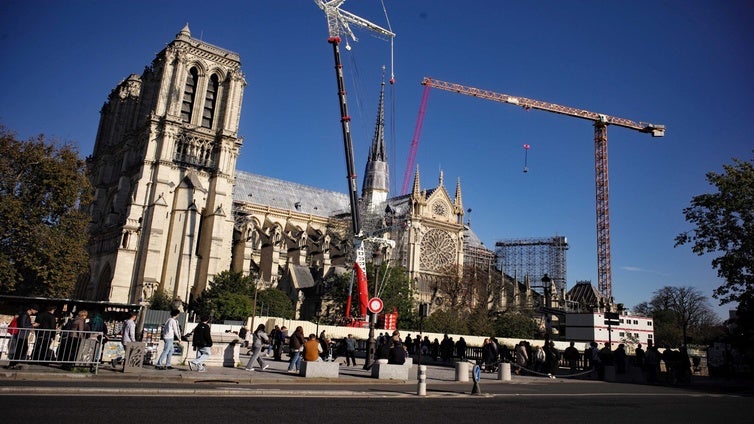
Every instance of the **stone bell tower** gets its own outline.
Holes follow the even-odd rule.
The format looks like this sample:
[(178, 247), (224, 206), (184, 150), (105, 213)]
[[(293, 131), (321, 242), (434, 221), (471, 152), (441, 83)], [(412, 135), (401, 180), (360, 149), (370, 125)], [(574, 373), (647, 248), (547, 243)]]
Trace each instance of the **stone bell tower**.
[(88, 162), (95, 194), (92, 210), (89, 281), (79, 286), (77, 294), (83, 298), (132, 303), (145, 301), (158, 289), (185, 302), (200, 293), (215, 274), (230, 268), (233, 221), (231, 211), (236, 162), (242, 143), (238, 131), (243, 92), (246, 85), (238, 54), (193, 38), (187, 24), (140, 75), (132, 74), (116, 86), (103, 106), (94, 151)]

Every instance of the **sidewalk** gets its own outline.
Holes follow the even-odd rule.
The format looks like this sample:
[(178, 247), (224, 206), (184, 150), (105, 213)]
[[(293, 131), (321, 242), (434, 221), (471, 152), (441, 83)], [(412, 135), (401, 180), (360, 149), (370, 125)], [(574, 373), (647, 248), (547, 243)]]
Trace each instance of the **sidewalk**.
[[(288, 362), (264, 358), (269, 367), (265, 370), (255, 367), (255, 371), (247, 371), (242, 368), (236, 368), (216, 366), (206, 366), (206, 372), (190, 371), (187, 364), (175, 362), (172, 370), (160, 370), (151, 365), (145, 365), (136, 371), (125, 373), (120, 369), (113, 369), (109, 363), (101, 364), (96, 375), (87, 368), (76, 369), (72, 371), (63, 370), (56, 365), (49, 366), (33, 364), (23, 364), (21, 369), (10, 369), (0, 368), (0, 383), (4, 380), (32, 380), (43, 381), (77, 379), (83, 378), (96, 380), (145, 381), (183, 383), (212, 380), (237, 382), (241, 384), (262, 383), (294, 383), (299, 384), (308, 382), (319, 383), (379, 384), (417, 383), (416, 364), (409, 373), (409, 380), (382, 380), (371, 377), (371, 370), (363, 370), (363, 358), (359, 358), (359, 365), (348, 367), (340, 357), (336, 360), (340, 365), (339, 378), (305, 378), (297, 374), (287, 372)], [(427, 365), (426, 380), (427, 385), (435, 383), (452, 383), (456, 381), (456, 372), (453, 366)], [(512, 380), (505, 383), (521, 383), (546, 380), (540, 377), (528, 377), (512, 375)], [(498, 373), (481, 373), (480, 381), (498, 381)], [(470, 384), (474, 381), (470, 371), (468, 380), (459, 384)], [(241, 356), (241, 363), (245, 365), (248, 360), (248, 356)], [(470, 364), (469, 370), (474, 369)]]

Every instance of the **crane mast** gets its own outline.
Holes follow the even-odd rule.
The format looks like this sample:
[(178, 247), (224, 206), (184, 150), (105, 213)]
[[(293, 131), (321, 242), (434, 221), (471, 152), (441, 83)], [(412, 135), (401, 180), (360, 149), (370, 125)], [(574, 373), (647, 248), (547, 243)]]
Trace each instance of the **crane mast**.
[(664, 137), (665, 129), (664, 125), (637, 122), (627, 119), (615, 117), (586, 110), (562, 105), (475, 88), (425, 77), (420, 84), (427, 86), (466, 95), (520, 106), (526, 109), (536, 109), (592, 121), (594, 126), (596, 206), (597, 248), (598, 282), (598, 289), (608, 300), (612, 300), (612, 283), (610, 241), (610, 222), (607, 135), (607, 125), (613, 125), (649, 134), (655, 137)]
[[(333, 51), (340, 109), (340, 117), (346, 161), (346, 167), (349, 190), (349, 195), (355, 257), (354, 269), (347, 299), (345, 318), (350, 318), (352, 295), (353, 275), (356, 276), (359, 289), (362, 316), (366, 313), (367, 293), (367, 285), (364, 243), (367, 239), (362, 232), (358, 204), (358, 194), (351, 134), (350, 127), (350, 117), (348, 113), (346, 93), (339, 45), (341, 41), (340, 34), (343, 33), (356, 41), (358, 40), (348, 24), (353, 24), (369, 30), (392, 40), (394, 33), (377, 25), (339, 8), (347, 0), (313, 0), (324, 12), (327, 19), (329, 36), (328, 41), (333, 47)], [(368, 369), (371, 365), (375, 350), (374, 327), (374, 319), (369, 318), (369, 333), (368, 348), (364, 368)]]

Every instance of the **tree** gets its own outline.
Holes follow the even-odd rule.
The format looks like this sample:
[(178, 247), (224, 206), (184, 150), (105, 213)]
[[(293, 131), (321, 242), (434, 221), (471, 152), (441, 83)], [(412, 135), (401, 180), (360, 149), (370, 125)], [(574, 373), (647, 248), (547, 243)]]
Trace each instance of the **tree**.
[(191, 306), (197, 314), (210, 316), (214, 320), (243, 320), (252, 315), (254, 291), (256, 291), (255, 276), (248, 275), (228, 270), (216, 275), (208, 286), (200, 295)]
[(88, 216), (87, 209), (92, 197), (92, 189), (86, 174), (85, 162), (79, 156), (75, 146), (48, 141), (43, 135), (24, 141), (17, 140), (16, 135), (0, 125), (0, 293), (29, 296), (69, 297), (79, 276), (88, 270), (88, 256), (86, 251)]
[(495, 322), (495, 334), (504, 338), (520, 338), (524, 339), (536, 337), (539, 331), (539, 325), (531, 317), (519, 312), (507, 312), (500, 315)]
[(659, 346), (674, 347), (688, 343), (690, 334), (696, 342), (707, 342), (699, 337), (708, 332), (710, 327), (718, 326), (718, 321), (714, 313), (709, 306), (707, 297), (702, 295), (698, 289), (691, 287), (674, 287), (666, 286), (654, 292), (654, 296), (650, 302), (650, 307), (656, 341)]
[(381, 298), (384, 306), (383, 313), (388, 313), (396, 309), (399, 315), (397, 324), (398, 328), (418, 328), (418, 314), (417, 307), (414, 300), (414, 288), (405, 269), (406, 268), (393, 266), (383, 262), (379, 267), (372, 264), (367, 264), (367, 269), (368, 281), (375, 283), (369, 286), (375, 287), (373, 295)]
[(293, 305), (290, 299), (283, 291), (273, 288), (262, 290), (260, 290), (257, 296), (257, 315), (265, 314), (268, 316), (281, 317), (287, 319), (293, 319), (295, 312)]
[(690, 206), (683, 210), (686, 221), (695, 225), (693, 230), (684, 232), (676, 236), (676, 246), (691, 243), (693, 252), (702, 255), (706, 253), (723, 253), (712, 260), (712, 266), (717, 270), (718, 276), (724, 279), (725, 283), (714, 291), (713, 297), (720, 300), (720, 304), (739, 301), (743, 295), (754, 293), (754, 159), (747, 162), (733, 158), (734, 165), (723, 165), (724, 173), (709, 172), (705, 175), (710, 184), (716, 187), (717, 192), (699, 195), (693, 198)]
[(433, 312), (424, 322), (424, 330), (430, 332), (461, 334), (468, 334), (467, 320), (465, 315), (458, 310), (450, 309), (448, 310), (441, 310)]

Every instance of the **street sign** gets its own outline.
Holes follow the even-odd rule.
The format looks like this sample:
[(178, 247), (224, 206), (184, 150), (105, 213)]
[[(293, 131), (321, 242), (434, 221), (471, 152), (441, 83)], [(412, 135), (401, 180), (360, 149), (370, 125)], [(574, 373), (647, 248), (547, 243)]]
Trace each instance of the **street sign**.
[(374, 297), (368, 301), (368, 310), (374, 314), (377, 314), (381, 312), (383, 308), (383, 303), (381, 299), (377, 297)]

